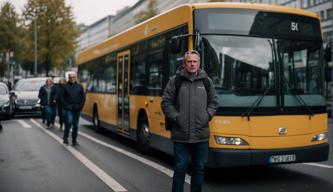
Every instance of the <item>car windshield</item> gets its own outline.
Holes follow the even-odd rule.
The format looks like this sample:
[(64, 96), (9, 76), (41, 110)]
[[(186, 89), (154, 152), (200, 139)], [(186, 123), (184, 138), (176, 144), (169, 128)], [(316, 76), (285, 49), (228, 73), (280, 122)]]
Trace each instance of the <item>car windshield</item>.
[(8, 94), (7, 90), (4, 86), (0, 86), (0, 95), (4, 95)]
[(25, 81), (19, 81), (16, 86), (15, 90), (18, 91), (39, 91), (40, 87), (44, 85), (45, 83), (45, 81), (43, 80), (27, 80)]

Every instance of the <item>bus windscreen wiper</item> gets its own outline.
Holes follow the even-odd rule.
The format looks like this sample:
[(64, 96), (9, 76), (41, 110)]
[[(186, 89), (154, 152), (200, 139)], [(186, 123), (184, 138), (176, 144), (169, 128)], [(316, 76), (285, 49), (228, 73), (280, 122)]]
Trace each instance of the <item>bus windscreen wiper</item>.
[(248, 121), (250, 121), (250, 116), (253, 110), (258, 107), (260, 103), (261, 103), (263, 99), (267, 94), (273, 86), (275, 84), (271, 84), (264, 92), (263, 95), (262, 95), (256, 99), (248, 109), (246, 112), (246, 114), (242, 114), (242, 117), (247, 116)]
[(303, 108), (304, 106), (307, 111), (309, 116), (309, 118), (310, 120), (312, 116), (314, 116), (313, 112), (311, 110), (302, 98), (296, 91), (295, 89), (291, 89), (293, 93), (293, 94), (296, 98), (299, 103), (300, 103)]

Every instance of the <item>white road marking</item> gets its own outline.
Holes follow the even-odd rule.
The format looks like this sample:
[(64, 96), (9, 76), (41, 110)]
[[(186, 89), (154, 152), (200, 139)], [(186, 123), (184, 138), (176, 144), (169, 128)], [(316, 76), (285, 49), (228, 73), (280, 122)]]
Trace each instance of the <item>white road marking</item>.
[[(113, 178), (106, 173), (100, 168), (91, 161), (81, 153), (74, 148), (70, 146), (65, 147), (80, 161), (89, 169), (99, 178), (108, 186), (114, 191), (117, 192), (123, 192), (127, 191), (126, 189)], [(31, 119), (31, 122), (35, 124), (38, 127), (61, 144), (62, 144), (62, 139), (61, 139), (53, 133), (47, 130), (41, 125), (36, 121), (33, 119)]]
[[(129, 152), (125, 150), (110, 144), (106, 143), (91, 136), (81, 132), (78, 134), (96, 143), (111, 149), (129, 157), (141, 162), (163, 173), (172, 178), (173, 176), (173, 172), (172, 170), (167, 168), (152, 161), (144, 158), (133, 153)], [(187, 183), (190, 184), (191, 176), (190, 177), (187, 173), (185, 179), (186, 184)]]
[(302, 164), (308, 165), (320, 167), (324, 168), (333, 169), (333, 166), (323, 164), (315, 163), (304, 163)]
[(30, 125), (23, 120), (16, 120), (22, 127), (27, 128), (32, 128)]

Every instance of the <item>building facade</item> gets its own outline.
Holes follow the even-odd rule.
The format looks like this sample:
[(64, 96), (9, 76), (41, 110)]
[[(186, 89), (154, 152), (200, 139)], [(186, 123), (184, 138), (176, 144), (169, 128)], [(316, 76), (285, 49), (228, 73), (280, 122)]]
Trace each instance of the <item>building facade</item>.
[(77, 41), (77, 45), (76, 54), (85, 49), (91, 46), (101, 42), (107, 38), (111, 35), (112, 21), (113, 16), (109, 15), (97, 21), (91, 25), (89, 26), (85, 26), (81, 27), (79, 39), (78, 37)]

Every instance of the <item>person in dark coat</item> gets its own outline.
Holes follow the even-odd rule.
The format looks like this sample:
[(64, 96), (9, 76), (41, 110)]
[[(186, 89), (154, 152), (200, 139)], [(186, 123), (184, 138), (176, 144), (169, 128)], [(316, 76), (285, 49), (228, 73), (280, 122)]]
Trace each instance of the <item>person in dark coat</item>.
[[(218, 101), (215, 89), (212, 80), (209, 78), (204, 70), (200, 69), (200, 56), (198, 52), (194, 50), (189, 50), (184, 55), (183, 69), (179, 70), (169, 81), (164, 91), (161, 104), (161, 107), (165, 115), (172, 121), (173, 121), (171, 129), (171, 140), (173, 141), (174, 153), (174, 163), (175, 163), (172, 187), (172, 192), (182, 192), (184, 189), (184, 183), (189, 157), (190, 156), (192, 161), (191, 192), (198, 192), (202, 190), (204, 175), (204, 169), (206, 160), (208, 156), (208, 143), (210, 135), (209, 126), (209, 122), (215, 114), (218, 107)], [(177, 75), (183, 79), (177, 94), (176, 83), (176, 79)], [(208, 82), (208, 90), (206, 90), (204, 81)]]
[(63, 143), (67, 145), (68, 143), (68, 139), (70, 130), (72, 127), (72, 144), (73, 146), (78, 145), (77, 138), (78, 126), (80, 115), (80, 113), (84, 105), (85, 101), (85, 94), (82, 85), (77, 82), (77, 78), (75, 73), (72, 73), (68, 74), (68, 82), (61, 88), (60, 99), (60, 103), (62, 106), (65, 112), (65, 127), (63, 139)]
[(56, 88), (53, 84), (53, 83), (52, 79), (47, 79), (45, 85), (44, 85), (40, 88), (38, 96), (40, 100), (40, 104), (45, 107), (43, 107), (43, 108), (47, 123), (47, 128), (52, 128), (54, 125), (54, 118), (56, 110), (55, 105), (56, 107), (56, 102), (55, 98), (56, 94)]
[(64, 78), (60, 78), (60, 79), (57, 86), (56, 99), (57, 111), (59, 119), (59, 126), (60, 124), (59, 130), (61, 131), (63, 130), (63, 126), (65, 122), (64, 120), (65, 118), (65, 111), (62, 106), (61, 103), (60, 98), (61, 94), (61, 90), (63, 87), (65, 83), (65, 82)]

